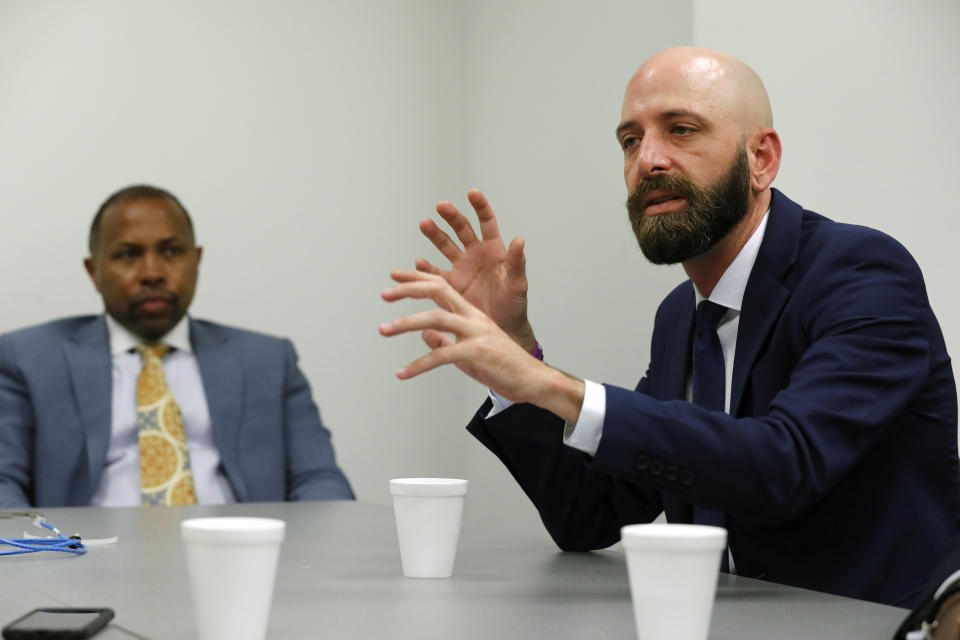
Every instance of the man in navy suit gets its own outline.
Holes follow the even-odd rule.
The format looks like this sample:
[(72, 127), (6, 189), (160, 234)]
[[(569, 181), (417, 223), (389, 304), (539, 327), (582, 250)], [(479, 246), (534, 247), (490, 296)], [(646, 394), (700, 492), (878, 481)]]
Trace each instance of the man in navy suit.
[[(454, 266), (444, 271), (421, 259), (416, 270), (393, 272), (397, 285), (383, 292), (384, 299), (431, 298), (441, 307), (381, 325), (383, 336), (419, 330), (431, 352), (397, 371), (402, 380), (450, 362), (491, 389), (490, 396), (467, 429), (500, 458), (536, 506), (550, 534), (562, 549), (587, 550), (613, 545), (623, 524), (651, 521), (664, 511), (669, 521), (720, 524), (728, 530), (730, 570), (742, 575), (901, 606), (915, 603), (930, 572), (960, 533), (956, 390), (941, 331), (928, 302), (920, 270), (908, 252), (894, 240), (874, 230), (836, 223), (800, 206), (771, 188), (782, 154), (765, 90), (758, 76), (743, 63), (720, 52), (684, 47), (659, 52), (640, 67), (627, 86), (617, 137), (623, 150), (628, 214), (643, 253), (654, 263), (681, 263), (689, 277), (657, 309), (649, 367), (634, 391), (578, 379), (545, 364), (526, 314), (526, 283), (522, 237), (504, 248), (491, 207), (479, 190), (468, 194), (482, 233), (478, 239), (466, 218), (447, 201), (436, 208), (454, 230), (463, 248), (428, 219), (420, 229)], [(714, 311), (712, 324), (694, 325)]]
[(181, 413), (197, 502), (210, 504), (238, 501), (353, 499), (350, 485), (336, 463), (329, 433), (323, 426), (306, 380), (297, 365), (297, 355), (290, 341), (186, 317), (196, 286), (202, 249), (196, 245), (190, 216), (172, 193), (142, 184), (118, 191), (105, 201), (92, 222), (86, 268), (105, 305), (105, 315), (66, 318), (0, 336), (0, 508), (101, 505), (126, 506), (142, 504), (136, 398), (142, 360), (137, 345), (161, 342), (173, 348), (163, 358), (164, 377)]

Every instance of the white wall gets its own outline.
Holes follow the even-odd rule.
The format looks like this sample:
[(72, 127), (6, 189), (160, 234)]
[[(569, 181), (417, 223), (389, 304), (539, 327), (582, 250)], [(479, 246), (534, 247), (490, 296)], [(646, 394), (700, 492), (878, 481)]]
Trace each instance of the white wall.
[(411, 265), (415, 256), (437, 257), (415, 227), (440, 198), (464, 205), (467, 187), (483, 187), (500, 216), (504, 236), (527, 236), (532, 319), (549, 361), (574, 374), (632, 386), (646, 365), (654, 306), (683, 275), (677, 268), (652, 268), (641, 258), (626, 222), (620, 153), (613, 135), (625, 81), (646, 56), (669, 45), (696, 43), (728, 50), (756, 67), (768, 84), (786, 155), (777, 185), (808, 206), (833, 217), (877, 226), (900, 238), (920, 260), (950, 345), (959, 345), (960, 317), (948, 279), (958, 182), (947, 173), (958, 166), (958, 47), (946, 38), (960, 17), (955, 1), (920, 0), (904, 8), (892, 2), (771, 3), (692, 0), (672, 3), (431, 0), (252, 1), (0, 0), (0, 214), (3, 221), (0, 331), (101, 307), (81, 268), (89, 219), (105, 195), (127, 183), (145, 181), (172, 189), (192, 211), (205, 254), (194, 315), (293, 337), (340, 456), (361, 500), (387, 502), (386, 479), (398, 475), (461, 475), (472, 480), (468, 519), (509, 519), (540, 532), (537, 516), (498, 462), (462, 429), (484, 392), (451, 368), (406, 383), (395, 380), (393, 370), (424, 352), (417, 337), (382, 339), (375, 330), (381, 321), (426, 305), (380, 302), (390, 269)]

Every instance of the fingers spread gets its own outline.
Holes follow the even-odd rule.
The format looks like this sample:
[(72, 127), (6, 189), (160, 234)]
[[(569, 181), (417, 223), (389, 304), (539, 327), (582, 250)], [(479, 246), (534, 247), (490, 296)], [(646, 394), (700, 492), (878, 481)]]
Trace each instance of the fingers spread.
[(456, 345), (442, 347), (431, 351), (425, 355), (399, 369), (396, 373), (397, 378), (402, 379), (408, 379), (420, 374), (431, 370), (447, 363), (451, 362), (451, 357), (450, 350), (456, 349)]
[(381, 324), (379, 328), (381, 335), (389, 337), (412, 331), (432, 330), (436, 332), (442, 332), (462, 334), (468, 325), (468, 321), (461, 317), (451, 313), (436, 309), (422, 312), (399, 318), (393, 321)]
[(467, 218), (455, 207), (450, 203), (445, 201), (437, 204), (436, 210), (450, 226), (454, 230), (464, 247), (467, 248), (478, 242), (477, 238)]
[(484, 240), (494, 240), (499, 238), (500, 234), (497, 221), (493, 211), (483, 193), (478, 189), (473, 189), (468, 192), (468, 198), (476, 213), (480, 224), (481, 235)]
[(512, 279), (525, 279), (525, 253), (524, 255), (525, 240), (521, 237), (516, 237), (510, 244), (507, 253), (507, 266), (508, 276)]
[(380, 296), (385, 300), (391, 302), (405, 298), (424, 299), (432, 299), (442, 308), (452, 312), (464, 315), (469, 314), (476, 309), (469, 303), (454, 289), (441, 276), (414, 270), (391, 271), (391, 276), (399, 285), (384, 290)]
[(433, 220), (429, 219), (424, 219), (419, 226), (421, 231), (431, 242), (449, 261), (453, 262), (461, 255), (461, 249), (446, 233), (439, 228)]

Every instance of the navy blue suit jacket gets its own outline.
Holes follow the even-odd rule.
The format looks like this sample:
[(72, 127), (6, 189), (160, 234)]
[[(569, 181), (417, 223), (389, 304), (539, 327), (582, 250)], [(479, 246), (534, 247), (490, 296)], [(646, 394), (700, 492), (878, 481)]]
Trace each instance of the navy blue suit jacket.
[(738, 574), (884, 603), (912, 606), (934, 566), (951, 548), (960, 531), (956, 388), (941, 332), (928, 301), (920, 269), (906, 250), (892, 238), (871, 229), (836, 223), (801, 207), (774, 190), (766, 232), (743, 298), (732, 381), (731, 414), (709, 411), (684, 401), (696, 296), (690, 281), (681, 284), (661, 303), (656, 316), (649, 369), (634, 391), (606, 385), (607, 404), (602, 438), (594, 459), (562, 444), (562, 420), (532, 405), (518, 405), (486, 421), (486, 404), (467, 428), (503, 461), (537, 507), (550, 534), (561, 548), (575, 550), (602, 548), (616, 542), (622, 525), (653, 520), (663, 510), (671, 522), (693, 522), (693, 504), (723, 511)]
[[(0, 507), (86, 506), (99, 486), (111, 435), (112, 369), (107, 330), (103, 316), (83, 316), (63, 319), (0, 336)], [(294, 346), (287, 340), (191, 319), (190, 334), (210, 413), (213, 434), (224, 471), (238, 501), (268, 501), (353, 498), (351, 488), (335, 461), (329, 433), (322, 425), (307, 382), (298, 367)]]

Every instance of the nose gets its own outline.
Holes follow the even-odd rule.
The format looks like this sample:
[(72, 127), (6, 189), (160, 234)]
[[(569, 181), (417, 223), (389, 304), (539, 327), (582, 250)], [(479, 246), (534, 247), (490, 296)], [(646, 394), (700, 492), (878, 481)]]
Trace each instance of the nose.
[(658, 173), (667, 172), (670, 168), (670, 161), (666, 143), (656, 135), (650, 132), (639, 141), (639, 148), (636, 154), (635, 166), (640, 177), (650, 176)]
[(165, 277), (163, 261), (154, 252), (147, 252), (140, 262), (140, 283), (154, 286), (163, 282)]

